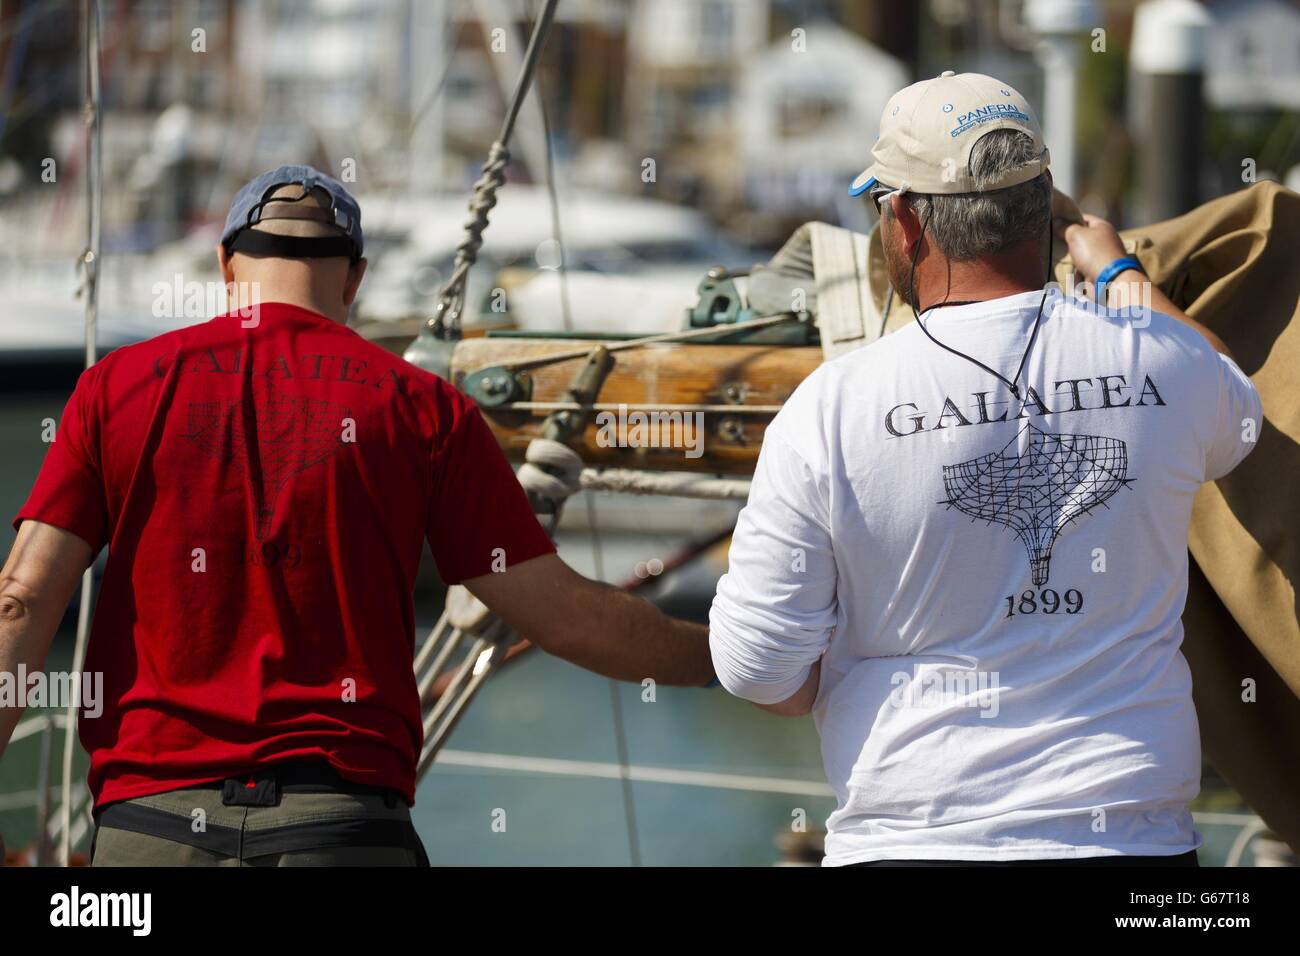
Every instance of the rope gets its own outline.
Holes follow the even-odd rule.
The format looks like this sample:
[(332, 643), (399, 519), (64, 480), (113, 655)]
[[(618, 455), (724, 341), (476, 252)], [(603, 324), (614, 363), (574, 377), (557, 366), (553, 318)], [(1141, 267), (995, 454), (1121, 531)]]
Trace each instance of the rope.
[(440, 292), (435, 314), (427, 326), (435, 335), (445, 338), (459, 338), (460, 321), (464, 306), (466, 278), (482, 246), (489, 215), (497, 200), (496, 193), (505, 182), (504, 171), (510, 160), (509, 143), (521, 108), (531, 84), (554, 14), (558, 0), (545, 0), (545, 4), (532, 32), (521, 72), (512, 95), (500, 132), (491, 147), (469, 204), (471, 218), (466, 224), (466, 235), (458, 247), (451, 276)]
[(702, 499), (744, 501), (748, 498), (751, 484), (750, 480), (704, 478), (691, 474), (658, 474), (629, 469), (608, 469), (600, 470), (588, 468), (581, 473), (581, 488), (585, 491), (604, 491), (621, 493)]
[(518, 478), (526, 491), (558, 502), (566, 499), (581, 490), (581, 476), (583, 472), (583, 462), (579, 454), (563, 443), (545, 438), (535, 438), (530, 443), (525, 454), (525, 462), (518, 471)]
[(632, 469), (604, 469), (584, 468), (580, 454), (561, 442), (543, 438), (534, 438), (525, 452), (525, 462), (518, 470), (518, 477), (525, 491), (560, 502), (582, 490), (720, 500), (744, 500), (749, 496), (750, 480), (703, 478), (693, 474), (655, 474)]
[(661, 475), (629, 468), (583, 468), (581, 455), (567, 445), (549, 438), (533, 438), (524, 454), (524, 462), (519, 469), (519, 482), (526, 492), (559, 502), (580, 492), (616, 492), (620, 494), (658, 494), (665, 497), (682, 498), (710, 498), (719, 501), (745, 501), (749, 496), (749, 481), (740, 479), (712, 479), (695, 475)]
[(434, 324), (435, 331), (441, 335), (458, 333), (464, 305), (466, 279), (483, 244), (483, 234), (488, 224), (490, 211), (497, 203), (497, 191), (505, 182), (504, 171), (510, 160), (510, 153), (502, 141), (493, 142), (469, 204), (471, 219), (465, 223), (466, 234), (457, 248), (452, 275), (441, 292)]

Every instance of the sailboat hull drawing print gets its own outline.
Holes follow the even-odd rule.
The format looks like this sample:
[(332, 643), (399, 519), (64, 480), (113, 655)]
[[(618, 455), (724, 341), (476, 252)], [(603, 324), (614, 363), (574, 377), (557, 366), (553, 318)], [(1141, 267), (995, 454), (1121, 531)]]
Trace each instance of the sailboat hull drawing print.
[(1016, 534), (1027, 550), (1034, 586), (1048, 583), (1053, 546), (1065, 526), (1101, 507), (1120, 489), (1134, 482), (1128, 475), (1128, 450), (1124, 441), (1112, 437), (1044, 432), (1027, 423), (1001, 450), (942, 468), (946, 498), (940, 502), (976, 519), (1003, 525)]
[(222, 463), (236, 462), (245, 471), (254, 497), (257, 515), (256, 540), (266, 541), (280, 496), (295, 476), (331, 458), (343, 445), (341, 428), (351, 411), (335, 403), (307, 397), (279, 394), (269, 387), (266, 394), (251, 400), (229, 399), (189, 404), (186, 438)]

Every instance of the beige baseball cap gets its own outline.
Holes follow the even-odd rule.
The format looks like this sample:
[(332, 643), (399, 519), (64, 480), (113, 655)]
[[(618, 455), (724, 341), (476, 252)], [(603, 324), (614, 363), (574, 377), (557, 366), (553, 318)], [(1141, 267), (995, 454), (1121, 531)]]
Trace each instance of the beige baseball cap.
[(982, 191), (993, 191), (1020, 184), (1036, 177), (1048, 168), (1049, 156), (1038, 120), (1024, 97), (1010, 86), (985, 74), (944, 72), (939, 77), (915, 83), (895, 94), (886, 105), (881, 118), (878, 139), (872, 150), (873, 163), (853, 181), (848, 192), (855, 197), (881, 184), (900, 190), (926, 194), (948, 194), (977, 192), (968, 166), (973, 145), (984, 135), (998, 129), (1020, 130), (1032, 137), (1038, 158), (1027, 164), (1008, 171), (998, 182)]

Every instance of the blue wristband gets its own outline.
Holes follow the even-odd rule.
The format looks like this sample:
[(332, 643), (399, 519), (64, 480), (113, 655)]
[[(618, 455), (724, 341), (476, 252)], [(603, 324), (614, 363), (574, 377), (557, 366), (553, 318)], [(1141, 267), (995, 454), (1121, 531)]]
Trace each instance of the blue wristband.
[(1127, 256), (1115, 260), (1106, 266), (1098, 275), (1095, 286), (1095, 295), (1097, 303), (1100, 307), (1105, 307), (1107, 303), (1106, 294), (1106, 287), (1118, 274), (1129, 269), (1133, 269), (1146, 274), (1141, 264), (1135, 257)]

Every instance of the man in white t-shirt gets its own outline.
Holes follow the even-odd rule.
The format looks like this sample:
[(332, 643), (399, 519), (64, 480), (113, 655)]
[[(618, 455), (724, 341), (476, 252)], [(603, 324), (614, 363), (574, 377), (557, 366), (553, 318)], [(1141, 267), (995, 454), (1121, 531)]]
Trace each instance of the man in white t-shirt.
[[(897, 93), (885, 107), (872, 164), (850, 188), (875, 200), (892, 286), (919, 318), (875, 343), (822, 366), (800, 386), (770, 426), (711, 613), (711, 647), (719, 680), (729, 691), (782, 715), (814, 714), (837, 806), (827, 822), (826, 865), (1017, 862), (1195, 865), (1200, 840), (1187, 807), (1199, 789), (1201, 758), (1189, 669), (1180, 652), (1192, 499), (1201, 483), (1223, 477), (1248, 454), (1263, 422), (1260, 398), (1219, 339), (1150, 285), (1109, 224), (1095, 217), (1063, 231), (1076, 267), (1098, 291), (1097, 304), (1048, 288), (1052, 187), (1041, 129), (1021, 94), (990, 76), (946, 73)], [(1149, 303), (1126, 311), (1106, 306), (1122, 301)]]

